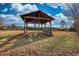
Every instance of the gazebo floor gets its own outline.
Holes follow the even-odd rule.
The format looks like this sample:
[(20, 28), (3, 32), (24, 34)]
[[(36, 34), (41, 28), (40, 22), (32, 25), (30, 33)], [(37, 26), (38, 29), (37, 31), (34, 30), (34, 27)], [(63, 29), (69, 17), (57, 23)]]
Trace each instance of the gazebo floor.
[(44, 31), (38, 30), (40, 31), (35, 30), (33, 31), (28, 31), (24, 34), (29, 35), (37, 36), (42, 35), (49, 36), (53, 36), (53, 33), (50, 31)]

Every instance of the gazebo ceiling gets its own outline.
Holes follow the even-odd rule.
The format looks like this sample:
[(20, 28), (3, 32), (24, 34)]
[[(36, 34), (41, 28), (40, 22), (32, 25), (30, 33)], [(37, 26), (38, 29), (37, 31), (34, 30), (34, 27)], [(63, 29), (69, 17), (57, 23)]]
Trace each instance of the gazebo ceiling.
[(25, 20), (26, 24), (28, 22), (37, 22), (44, 23), (49, 22), (53, 20), (54, 20), (54, 18), (39, 10), (39, 11), (32, 12), (27, 14), (20, 15), (24, 22)]

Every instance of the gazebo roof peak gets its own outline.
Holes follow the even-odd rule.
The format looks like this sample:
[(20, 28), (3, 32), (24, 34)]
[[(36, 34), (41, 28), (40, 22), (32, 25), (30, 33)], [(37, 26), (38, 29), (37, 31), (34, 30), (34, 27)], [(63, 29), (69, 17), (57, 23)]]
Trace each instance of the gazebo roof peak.
[(43, 23), (52, 21), (53, 19), (54, 21), (54, 18), (48, 15), (42, 11), (40, 10), (36, 10), (38, 11), (35, 11), (21, 15), (20, 15), (23, 20), (25, 20), (25, 22), (39, 22)]

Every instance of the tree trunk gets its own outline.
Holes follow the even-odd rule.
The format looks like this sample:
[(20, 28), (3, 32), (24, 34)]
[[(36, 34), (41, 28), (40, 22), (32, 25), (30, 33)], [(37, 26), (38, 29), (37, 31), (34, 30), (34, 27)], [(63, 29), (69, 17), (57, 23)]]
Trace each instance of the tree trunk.
[(79, 21), (77, 20), (75, 20), (73, 24), (73, 26), (76, 31), (78, 36), (79, 36)]

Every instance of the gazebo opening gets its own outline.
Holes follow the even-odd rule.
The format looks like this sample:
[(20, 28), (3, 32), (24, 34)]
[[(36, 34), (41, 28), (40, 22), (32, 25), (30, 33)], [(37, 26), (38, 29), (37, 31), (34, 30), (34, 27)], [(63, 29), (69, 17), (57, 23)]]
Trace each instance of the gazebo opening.
[[(39, 10), (37, 11), (36, 11), (29, 13), (21, 15), (20, 15), (24, 22), (24, 32), (25, 36), (27, 34), (39, 35), (44, 34), (45, 35), (52, 36), (53, 35), (51, 29), (52, 31), (51, 26), (51, 21), (55, 19), (54, 18)], [(30, 24), (31, 24), (33, 31), (28, 31), (29, 25)]]

